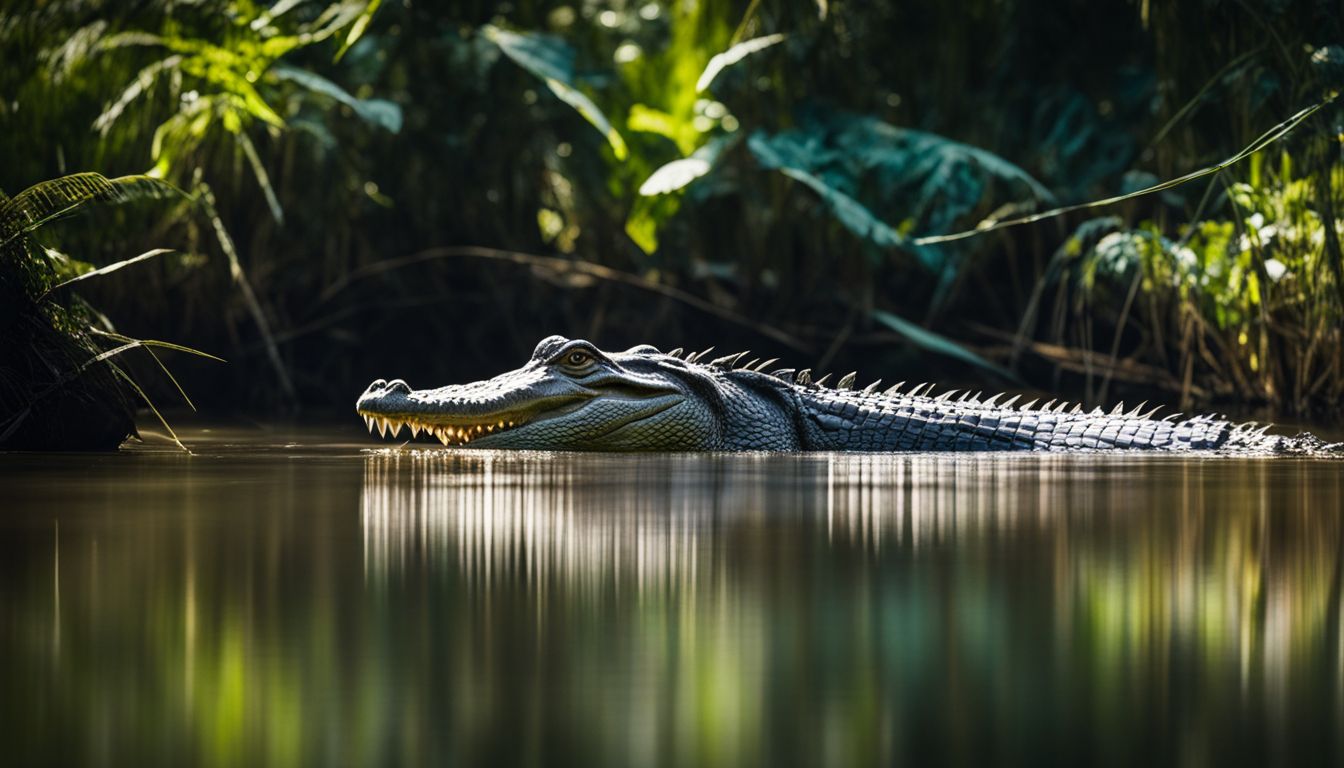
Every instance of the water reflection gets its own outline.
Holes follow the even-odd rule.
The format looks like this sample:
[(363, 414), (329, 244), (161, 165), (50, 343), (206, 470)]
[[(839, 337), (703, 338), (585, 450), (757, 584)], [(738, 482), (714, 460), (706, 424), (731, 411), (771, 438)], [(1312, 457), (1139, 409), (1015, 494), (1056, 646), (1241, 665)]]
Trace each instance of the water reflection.
[(0, 521), (0, 712), (19, 764), (334, 764), (821, 765), (959, 763), (1330, 763), (1344, 755), (1344, 613), (1340, 465), (1327, 462), (1025, 456), (665, 455), (629, 457), (436, 451), (317, 455), (299, 461), (276, 449), (242, 456), (74, 458), (0, 464), (9, 506)]
[[(1141, 757), (1177, 747), (1192, 761), (1282, 757), (1295, 749), (1288, 736), (1315, 734), (1312, 749), (1339, 746), (1313, 725), (1337, 720), (1342, 710), (1340, 471), (1336, 465), (1305, 462), (1158, 461), (1014, 456), (658, 456), (611, 459), (540, 454), (521, 457), (427, 453), (370, 457), (361, 502), (366, 570), (374, 580), (408, 568), (451, 569), (482, 595), (509, 581), (535, 602), (538, 632), (554, 622), (579, 626), (594, 603), (634, 625), (635, 674), (621, 696), (607, 690), (605, 718), (623, 724), (631, 712), (644, 711), (643, 739), (626, 744), (632, 757), (731, 763), (749, 757), (808, 754), (827, 762), (953, 752), (968, 757), (1015, 753), (1029, 734), (1052, 739), (1055, 757)], [(817, 722), (820, 740), (795, 733), (776, 744), (739, 740), (770, 731), (787, 723)], [(707, 700), (732, 723), (708, 734), (700, 728)], [(980, 729), (987, 740), (956, 745), (952, 734)], [(589, 661), (594, 669), (619, 659), (600, 651)]]

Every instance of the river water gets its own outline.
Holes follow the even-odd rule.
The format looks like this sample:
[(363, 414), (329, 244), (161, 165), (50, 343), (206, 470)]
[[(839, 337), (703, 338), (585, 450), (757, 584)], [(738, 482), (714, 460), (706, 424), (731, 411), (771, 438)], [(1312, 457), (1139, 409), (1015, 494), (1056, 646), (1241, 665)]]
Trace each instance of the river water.
[(189, 430), (190, 457), (154, 441), (109, 455), (0, 455), (0, 712), (8, 764), (213, 765), (489, 765), (680, 766), (927, 764), (1339, 764), (1344, 753), (1344, 462), (1124, 455), (593, 455), (381, 447), (352, 431)]

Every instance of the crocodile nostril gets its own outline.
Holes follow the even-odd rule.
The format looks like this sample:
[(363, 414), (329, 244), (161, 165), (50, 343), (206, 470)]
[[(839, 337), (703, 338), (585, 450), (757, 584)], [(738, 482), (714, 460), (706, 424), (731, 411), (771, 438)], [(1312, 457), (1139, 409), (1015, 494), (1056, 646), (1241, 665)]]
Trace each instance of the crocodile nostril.
[(376, 380), (370, 385), (369, 390), (380, 389), (384, 388), (387, 384), (386, 380), (380, 378)]
[(387, 389), (389, 392), (396, 391), (404, 393), (410, 393), (411, 387), (403, 380), (397, 379), (387, 383)]

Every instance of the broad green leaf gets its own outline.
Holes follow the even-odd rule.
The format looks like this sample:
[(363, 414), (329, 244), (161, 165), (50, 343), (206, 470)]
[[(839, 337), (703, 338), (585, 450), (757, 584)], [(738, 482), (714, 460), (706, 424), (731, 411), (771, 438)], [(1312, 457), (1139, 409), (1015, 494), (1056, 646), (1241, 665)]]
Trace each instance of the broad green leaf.
[(965, 362), (997, 375), (1009, 381), (1018, 381), (1018, 377), (1006, 369), (990, 361), (952, 340), (946, 337), (928, 330), (904, 318), (883, 310), (873, 310), (871, 314), (875, 320), (904, 337), (910, 342), (921, 349)]
[(626, 220), (625, 229), (628, 236), (647, 254), (655, 254), (659, 245), (658, 234), (662, 225), (676, 214), (681, 204), (681, 196), (669, 195), (659, 196), (639, 196), (635, 198)]
[(645, 196), (656, 196), (678, 190), (710, 171), (712, 166), (709, 162), (699, 158), (690, 157), (672, 161), (656, 169), (639, 187), (639, 194)]
[(943, 267), (943, 260), (938, 254), (911, 244), (909, 239), (874, 215), (869, 209), (852, 197), (801, 166), (796, 160), (785, 156), (763, 132), (757, 132), (748, 139), (748, 147), (763, 168), (776, 170), (804, 184), (819, 194), (829, 210), (843, 225), (857, 235), (881, 247), (903, 249), (913, 253), (929, 270), (938, 271)]
[(538, 78), (544, 80), (557, 80), (570, 83), (574, 76), (574, 49), (561, 40), (547, 35), (514, 33), (489, 24), (481, 28), (482, 35), (497, 45), (504, 54)]
[(641, 185), (638, 191), (640, 195), (647, 196), (663, 195), (683, 188), (695, 180), (710, 172), (722, 152), (735, 141), (728, 137), (717, 137), (687, 157), (672, 161), (656, 169)]
[(697, 93), (706, 91), (718, 75), (726, 68), (734, 65), (748, 56), (773, 46), (785, 40), (787, 35), (778, 33), (744, 41), (733, 46), (727, 50), (712, 57), (697, 81), (695, 88)]
[(553, 94), (577, 111), (606, 138), (617, 158), (623, 161), (628, 155), (628, 149), (623, 139), (595, 103), (573, 84), (573, 50), (561, 40), (542, 35), (513, 33), (487, 24), (482, 29), (482, 34), (497, 45), (506, 56), (544, 82)]
[(402, 113), (399, 106), (389, 101), (378, 99), (360, 99), (353, 96), (333, 82), (310, 71), (282, 65), (278, 65), (271, 70), (278, 78), (291, 81), (310, 91), (334, 100), (351, 108), (356, 114), (367, 122), (381, 127), (393, 133), (398, 133), (402, 125)]
[(554, 79), (546, 79), (546, 85), (559, 98), (577, 111), (607, 139), (617, 159), (624, 160), (628, 155), (628, 149), (623, 139), (596, 105), (583, 93), (570, 85)]
[(635, 104), (630, 109), (625, 123), (629, 130), (650, 133), (664, 137), (674, 142), (683, 154), (691, 154), (703, 137), (703, 132), (697, 129), (691, 120), (682, 120), (667, 112), (641, 104)]

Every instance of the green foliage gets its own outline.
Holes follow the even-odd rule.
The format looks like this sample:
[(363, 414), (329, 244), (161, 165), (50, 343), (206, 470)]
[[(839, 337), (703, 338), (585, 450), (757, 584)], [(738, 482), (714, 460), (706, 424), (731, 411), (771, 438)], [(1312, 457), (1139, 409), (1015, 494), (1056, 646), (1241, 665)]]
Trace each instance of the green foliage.
[[(213, 357), (182, 346), (128, 338), (112, 331), (106, 319), (77, 297), (64, 297), (60, 289), (169, 253), (169, 249), (155, 249), (126, 260), (96, 268), (37, 242), (38, 229), (93, 204), (125, 203), (182, 193), (164, 182), (147, 177), (108, 178), (96, 173), (83, 173), (45, 181), (0, 201), (0, 295), (6, 310), (0, 321), (6, 343), (0, 350), (0, 445), (23, 447), (113, 448), (134, 430), (118, 381), (133, 389), (158, 416), (158, 411), (133, 377), (112, 359), (132, 349), (158, 346)], [(107, 337), (120, 343), (108, 350), (97, 343)], [(72, 411), (79, 414), (79, 425), (58, 423), (71, 417)], [(170, 436), (174, 431), (159, 417)]]
[(596, 104), (576, 86), (573, 69), (574, 52), (568, 45), (554, 38), (532, 34), (517, 34), (489, 25), (482, 27), (482, 34), (497, 45), (506, 56), (543, 81), (555, 96), (573, 108), (606, 138), (618, 160), (624, 160), (628, 153), (625, 142)]
[[(461, 378), (458, 364), (497, 369), (548, 332), (584, 333), (614, 343), (755, 345), (756, 335), (835, 365), (950, 365), (949, 373), (980, 377), (970, 353), (1050, 389), (1077, 387), (1102, 400), (1107, 384), (1170, 389), (1190, 401), (1233, 395), (1295, 409), (1330, 405), (1325, 350), (1337, 339), (1342, 292), (1338, 193), (1344, 104), (1299, 113), (1343, 86), (1339, 15), (1322, 3), (1148, 4), (1027, 0), (957, 4), (573, 2), (448, 4), (231, 0), (123, 6), (104, 0), (78, 0), (6, 13), (0, 23), (3, 154), (0, 183), (14, 190), (82, 168), (113, 178), (146, 170), (192, 193), (163, 221), (120, 211), (102, 234), (65, 228), (51, 248), (92, 264), (113, 264), (167, 242), (223, 257), (195, 270), (175, 255), (153, 261), (136, 293), (78, 284), (135, 329), (186, 328), (195, 345), (230, 350), (229, 386), (208, 381), (230, 403), (342, 402), (362, 378), (414, 358), (424, 378)], [(418, 259), (420, 252), (467, 246), (532, 257), (483, 263)], [(1240, 160), (1273, 142), (1274, 172)], [(1050, 209), (1049, 218), (1005, 230), (994, 226)], [(723, 338), (726, 318), (741, 329), (749, 338)]]
[(357, 99), (323, 76), (279, 63), (281, 58), (346, 32), (338, 58), (361, 36), (379, 3), (335, 3), (311, 21), (282, 25), (293, 3), (269, 9), (239, 2), (221, 43), (168, 22), (161, 33), (130, 31), (106, 35), (90, 46), (90, 52), (106, 56), (121, 49), (143, 47), (169, 54), (144, 66), (114, 101), (110, 102), (93, 124), (105, 135), (130, 107), (142, 100), (161, 82), (170, 81), (180, 106), (155, 129), (150, 152), (154, 163), (151, 175), (180, 178), (200, 164), (197, 153), (220, 134), (231, 137), (246, 159), (276, 221), (283, 222), (283, 212), (267, 172), (249, 133), (259, 126), (281, 131), (287, 122), (272, 104), (283, 104), (286, 115), (303, 110), (305, 100), (344, 104), (363, 120), (395, 133), (401, 128), (401, 109), (389, 101)]

